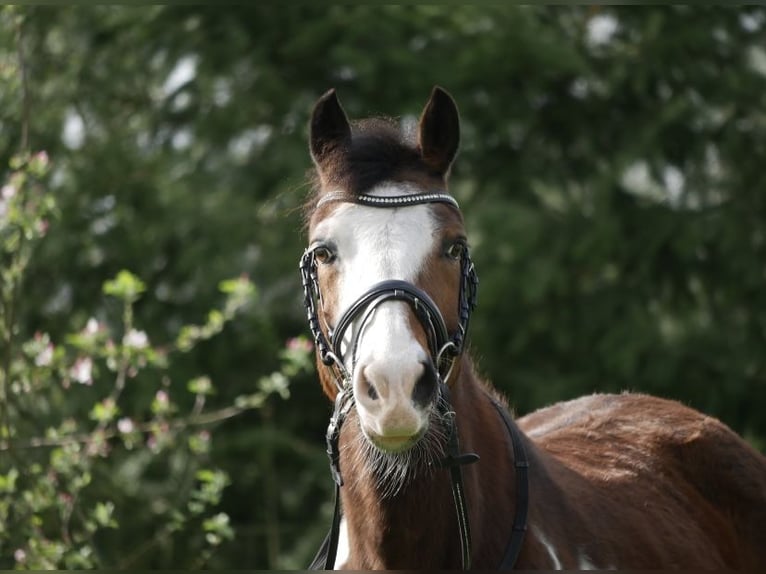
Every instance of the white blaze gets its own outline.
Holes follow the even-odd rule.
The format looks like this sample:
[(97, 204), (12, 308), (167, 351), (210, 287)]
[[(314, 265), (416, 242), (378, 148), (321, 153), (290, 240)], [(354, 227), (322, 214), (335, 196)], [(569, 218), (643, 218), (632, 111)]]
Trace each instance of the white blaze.
[[(321, 240), (333, 242), (337, 251), (336, 265), (339, 273), (338, 305), (332, 321), (335, 325), (343, 312), (371, 287), (380, 281), (396, 279), (414, 283), (433, 248), (436, 224), (427, 205), (408, 206), (399, 208), (379, 208), (343, 203), (331, 215), (315, 227), (312, 240)], [(412, 387), (423, 371), (423, 362), (429, 358), (412, 333), (408, 319), (408, 303), (389, 301), (378, 307), (364, 328), (353, 365), (350, 349), (345, 348), (343, 360), (354, 377), (357, 403), (364, 428), (380, 435), (405, 434), (424, 422), (411, 404)], [(372, 190), (369, 195), (389, 196), (415, 192), (420, 190), (393, 184), (383, 184)], [(364, 370), (365, 376), (371, 380), (387, 382), (375, 387), (379, 396), (374, 400), (357, 388), (360, 375), (359, 370)], [(359, 326), (355, 324), (346, 334), (346, 341)]]

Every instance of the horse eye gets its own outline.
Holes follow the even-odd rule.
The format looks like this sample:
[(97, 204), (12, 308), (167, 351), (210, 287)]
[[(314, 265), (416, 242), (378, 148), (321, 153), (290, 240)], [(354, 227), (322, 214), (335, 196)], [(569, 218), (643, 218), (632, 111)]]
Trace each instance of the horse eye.
[(447, 250), (446, 255), (450, 258), (454, 260), (460, 260), (465, 252), (466, 246), (463, 241), (458, 241), (451, 244)]
[(328, 264), (333, 262), (336, 256), (333, 251), (329, 247), (325, 246), (317, 246), (313, 251), (315, 260), (321, 264)]

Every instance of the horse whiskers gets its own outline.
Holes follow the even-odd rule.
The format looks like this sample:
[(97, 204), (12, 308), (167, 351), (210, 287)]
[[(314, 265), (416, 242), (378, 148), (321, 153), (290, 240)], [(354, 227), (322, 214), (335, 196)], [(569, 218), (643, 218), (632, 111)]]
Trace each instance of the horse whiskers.
[(410, 448), (401, 452), (385, 452), (373, 445), (365, 436), (361, 429), (355, 411), (349, 418), (357, 429), (351, 441), (341, 448), (351, 455), (345, 458), (350, 470), (343, 475), (351, 478), (360, 485), (371, 481), (382, 499), (394, 498), (415, 478), (431, 472), (444, 456), (447, 439), (448, 415), (442, 414), (443, 410), (434, 405), (430, 413), (428, 431)]

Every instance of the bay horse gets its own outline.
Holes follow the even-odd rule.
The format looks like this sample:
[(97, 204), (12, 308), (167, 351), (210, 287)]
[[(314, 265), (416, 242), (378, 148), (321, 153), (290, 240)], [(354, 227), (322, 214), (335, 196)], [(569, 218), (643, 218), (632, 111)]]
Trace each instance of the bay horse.
[(503, 398), (478, 376), (464, 344), (470, 316), (476, 301), (477, 279), (458, 202), (447, 192), (448, 175), (459, 145), (459, 113), (448, 92), (435, 86), (410, 138), (391, 121), (376, 118), (350, 123), (333, 89), (316, 102), (310, 121), (310, 151), (317, 177), (306, 206), (309, 243), (300, 263), (308, 321), (316, 346), (319, 378), (324, 391), (335, 406), (327, 433), (327, 447), (337, 494), (331, 530), (311, 567), (333, 569), (525, 569), (766, 568), (766, 458), (721, 422), (673, 401), (640, 394), (598, 394), (549, 406), (514, 421)]

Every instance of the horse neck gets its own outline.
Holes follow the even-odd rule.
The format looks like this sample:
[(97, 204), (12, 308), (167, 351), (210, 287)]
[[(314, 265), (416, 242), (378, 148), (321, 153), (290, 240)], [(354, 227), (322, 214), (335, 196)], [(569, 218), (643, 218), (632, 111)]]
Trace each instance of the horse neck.
[[(459, 569), (461, 565), (459, 534), (448, 469), (436, 469), (413, 478), (396, 496), (383, 498), (355, 459), (355, 445), (360, 439), (358, 425), (351, 421), (343, 429), (341, 441), (341, 464), (347, 484), (341, 489), (351, 551), (347, 567), (353, 569), (392, 569), (411, 568), (434, 569)], [(474, 567), (494, 568), (498, 565), (509, 537), (513, 514), (513, 467), (506, 430), (490, 398), (493, 392), (477, 379), (470, 359), (462, 357), (456, 367), (456, 379), (451, 385), (451, 402), (455, 412), (462, 452), (476, 452), (482, 458), (479, 462), (462, 468), (473, 541), (472, 550)]]
[(480, 569), (497, 569), (503, 557), (512, 532), (516, 499), (514, 455), (510, 437), (504, 422), (497, 410), (496, 403), (505, 407), (505, 401), (493, 388), (478, 378), (469, 357), (463, 361), (460, 379), (453, 389), (453, 404), (460, 435), (460, 444), (462, 452), (473, 452), (479, 455), (480, 461), (463, 468), (465, 486), (472, 538), (473, 567)]

